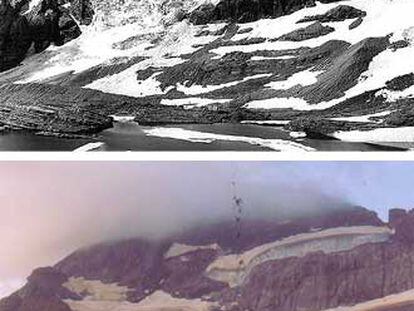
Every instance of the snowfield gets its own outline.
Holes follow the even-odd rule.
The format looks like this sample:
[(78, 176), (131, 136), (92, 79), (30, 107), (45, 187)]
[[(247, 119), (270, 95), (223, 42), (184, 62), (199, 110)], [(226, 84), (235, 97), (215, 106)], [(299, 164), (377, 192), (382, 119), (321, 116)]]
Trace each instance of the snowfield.
[[(109, 26), (103, 27), (98, 18), (92, 26), (88, 27), (80, 37), (62, 47), (51, 47), (48, 51), (54, 54), (40, 70), (20, 81), (18, 83), (38, 82), (56, 75), (68, 72), (79, 73), (95, 66), (107, 63), (115, 58), (141, 56), (149, 59), (120, 73), (97, 80), (84, 87), (112, 93), (138, 97), (164, 93), (159, 89), (155, 76), (138, 82), (134, 72), (153, 66), (157, 67), (172, 66), (184, 61), (179, 55), (196, 52), (195, 46), (204, 45), (213, 41), (216, 36), (194, 36), (201, 30), (200, 26), (194, 26), (185, 21), (171, 25), (165, 25), (165, 16), (158, 10), (151, 11), (157, 6), (156, 1), (151, 7), (139, 9), (148, 17), (130, 24), (120, 25), (118, 19), (122, 20), (122, 16), (113, 15)], [(317, 47), (330, 40), (341, 40), (354, 44), (368, 37), (378, 37), (392, 34), (392, 42), (404, 38), (413, 41), (413, 23), (411, 13), (414, 9), (414, 3), (409, 0), (350, 0), (341, 2), (367, 12), (363, 22), (357, 29), (349, 30), (349, 24), (353, 21), (347, 20), (342, 22), (324, 23), (335, 28), (335, 31), (324, 36), (299, 42), (281, 41), (220, 47), (211, 51), (221, 56), (236, 51), (251, 52), (262, 50), (278, 50), (297, 49), (303, 47)], [(312, 109), (322, 109), (361, 93), (382, 87), (390, 79), (414, 71), (414, 46), (396, 51), (386, 50), (373, 59), (368, 71), (361, 76), (360, 83), (346, 92), (345, 96), (330, 103), (321, 103)], [(316, 7), (305, 8), (290, 15), (272, 19), (263, 19), (255, 22), (240, 25), (240, 29), (254, 28), (251, 32), (234, 35), (233, 41), (258, 38), (274, 39), (294, 30), (301, 28), (312, 23), (295, 23), (300, 19), (309, 15), (321, 14), (337, 6), (338, 3), (323, 4), (318, 3)], [(308, 85), (314, 83), (317, 75), (321, 71), (306, 71), (289, 77), (286, 81), (271, 82), (268, 86), (272, 88), (287, 89), (296, 85)], [(187, 94), (194, 95), (233, 85), (231, 84), (203, 86), (195, 85), (188, 87), (177, 85), (177, 89)], [(292, 101), (284, 103), (281, 108), (306, 109), (306, 103)], [(225, 26), (224, 24), (209, 24), (206, 29), (215, 31)], [(116, 45), (131, 38), (133, 43), (124, 48), (117, 48)], [(246, 107), (253, 108), (269, 108), (269, 106), (253, 103)], [(161, 38), (157, 45), (150, 44), (153, 38)], [(410, 89), (404, 96), (414, 96), (414, 89)], [(192, 1), (190, 7), (194, 7), (200, 2)], [(28, 62), (39, 56), (33, 56)], [(253, 79), (256, 77), (247, 77), (244, 79)]]
[(179, 128), (154, 128), (152, 129), (145, 129), (143, 130), (147, 135), (168, 138), (190, 141), (190, 142), (207, 143), (211, 143), (218, 140), (229, 141), (242, 142), (263, 147), (272, 149), (278, 151), (313, 151), (313, 148), (291, 141), (278, 139), (266, 139), (255, 137), (236, 136), (232, 135), (215, 134), (211, 133), (187, 130)]
[[(46, 51), (26, 58), (21, 66), (11, 70), (6, 80), (18, 84), (35, 83), (71, 87), (72, 80), (78, 88), (123, 96), (136, 100), (126, 111), (109, 111), (110, 116), (118, 113), (139, 114), (144, 120), (135, 119), (140, 123), (159, 124), (196, 122), (200, 117), (200, 123), (242, 122), (256, 119), (266, 125), (272, 125), (272, 120), (286, 120), (285, 129), (303, 134), (308, 130), (304, 128), (288, 128), (296, 118), (321, 115), (323, 120), (332, 123), (338, 121), (347, 122), (347, 131), (335, 128), (328, 134), (341, 140), (366, 142), (401, 141), (413, 142), (409, 116), (400, 123), (391, 123), (388, 114), (401, 111), (411, 113), (410, 103), (399, 103), (405, 99), (414, 100), (414, 85), (393, 89), (389, 88), (389, 82), (414, 73), (414, 2), (410, 0), (345, 0), (324, 4), (319, 2), (313, 7), (307, 7), (282, 17), (262, 19), (250, 23), (232, 24), (221, 21), (196, 26), (187, 19), (179, 19), (180, 12), (189, 12), (206, 3), (216, 4), (219, 0), (192, 0), (183, 2), (154, 0), (128, 0), (122, 5), (116, 2), (94, 0), (96, 13), (91, 26), (82, 26), (81, 36), (60, 47), (51, 46)], [(207, 143), (219, 140), (240, 141), (277, 150), (313, 150), (308, 147), (291, 142), (248, 137), (202, 133), (170, 128), (149, 129), (147, 135)], [(333, 31), (309, 39), (305, 36), (303, 41), (279, 39), (285, 35), (312, 25), (314, 21), (297, 23), (306, 16), (321, 15), (340, 5), (350, 6), (367, 13), (356, 28), (349, 27), (359, 19), (348, 19), (336, 22), (320, 22), (325, 27), (329, 26)], [(139, 111), (141, 103), (155, 105), (148, 114)], [(175, 119), (156, 111), (176, 113), (179, 117)], [(359, 129), (369, 125), (374, 129), (366, 132)], [(402, 124), (403, 128), (393, 128), (393, 124)]]
[(414, 127), (402, 127), (398, 128), (380, 128), (371, 130), (363, 131), (357, 131), (359, 130), (344, 132), (346, 131), (340, 131), (333, 134), (333, 137), (344, 141), (361, 142), (401, 142), (414, 141)]

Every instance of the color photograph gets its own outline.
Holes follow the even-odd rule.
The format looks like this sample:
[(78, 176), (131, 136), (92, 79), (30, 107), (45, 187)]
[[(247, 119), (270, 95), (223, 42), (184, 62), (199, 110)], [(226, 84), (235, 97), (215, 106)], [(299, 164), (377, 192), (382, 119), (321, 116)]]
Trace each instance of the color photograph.
[(413, 162), (276, 162), (0, 162), (1, 175), (0, 260), (0, 311), (246, 311), (344, 311), (406, 311), (414, 309), (414, 257)]

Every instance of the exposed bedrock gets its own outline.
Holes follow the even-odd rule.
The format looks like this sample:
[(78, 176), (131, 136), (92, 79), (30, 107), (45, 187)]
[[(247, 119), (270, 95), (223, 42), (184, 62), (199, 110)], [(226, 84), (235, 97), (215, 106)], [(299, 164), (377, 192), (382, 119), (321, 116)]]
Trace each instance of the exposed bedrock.
[[(332, 254), (316, 253), (309, 254), (302, 258), (291, 258), (264, 263), (255, 267), (242, 287), (239, 303), (241, 310), (322, 310), (339, 306), (348, 306), (408, 290), (414, 287), (413, 261), (414, 257), (414, 250), (412, 240), (408, 232), (412, 233), (414, 218), (410, 213), (399, 211), (398, 213), (394, 212), (391, 225), (395, 227), (395, 234), (390, 242), (367, 244), (355, 248), (349, 251)], [(400, 221), (395, 221), (396, 217)], [(386, 310), (395, 310), (391, 308)]]
[[(330, 108), (308, 115), (293, 117), (293, 120), (286, 126), (290, 130), (307, 132), (309, 137), (330, 137), (331, 134), (337, 131), (343, 131), (356, 129), (363, 130), (367, 130), (380, 127), (389, 127), (410, 126), (414, 126), (414, 119), (413, 98), (387, 98), (388, 93), (403, 91), (414, 85), (414, 74), (406, 74), (395, 78), (386, 82), (386, 86), (383, 88), (365, 92), (359, 95), (350, 98)], [(380, 119), (381, 122), (350, 122), (335, 120), (331, 119), (338, 115), (356, 116), (373, 114), (382, 111), (387, 111), (391, 112)], [(379, 120), (372, 116), (371, 121)]]
[(117, 283), (122, 286), (127, 286), (135, 290), (128, 293), (130, 301), (138, 301), (145, 297), (146, 293), (155, 291), (163, 275), (162, 269), (160, 269), (163, 258), (163, 254), (167, 249), (167, 245), (156, 243), (152, 243), (148, 241), (139, 239), (134, 239), (115, 243), (106, 243), (94, 246), (86, 249), (82, 249), (69, 256), (55, 266), (57, 270), (70, 277), (81, 277), (91, 280), (99, 280), (105, 283)]
[(330, 100), (344, 96), (344, 92), (357, 84), (358, 80), (362, 73), (368, 70), (370, 64), (373, 58), (385, 50), (389, 45), (389, 40), (386, 36), (379, 38), (367, 38), (351, 46), (336, 57), (331, 58), (330, 62), (327, 66), (325, 71), (318, 76), (316, 83), (299, 89), (295, 95), (306, 100), (312, 104)]
[[(148, 241), (140, 239), (135, 239), (113, 243), (106, 243), (79, 250), (58, 263), (54, 268), (69, 277), (82, 277), (92, 280), (99, 280), (105, 283), (116, 283), (122, 286), (127, 286), (132, 289), (128, 294), (128, 301), (139, 301), (146, 295), (159, 289), (180, 297), (193, 298), (197, 297), (227, 288), (227, 284), (207, 277), (204, 272), (209, 264), (215, 260), (221, 251), (230, 252), (236, 252), (244, 250), (294, 234), (307, 232), (313, 228), (326, 228), (338, 226), (371, 225), (381, 225), (382, 223), (374, 213), (362, 208), (355, 207), (348, 210), (339, 210), (329, 213), (319, 213), (313, 217), (295, 219), (290, 222), (280, 221), (270, 221), (266, 222), (250, 220), (244, 222), (244, 234), (237, 239), (233, 222), (213, 224), (200, 228), (194, 228), (175, 235), (161, 242)], [(196, 249), (178, 256), (165, 257), (173, 242), (191, 245), (204, 245), (217, 244), (219, 248)]]
[(26, 285), (21, 289), (10, 296), (0, 301), (0, 311), (31, 311), (35, 310), (54, 311), (71, 311), (68, 305), (61, 300), (66, 299), (72, 299), (77, 300), (81, 298), (81, 297), (67, 289), (63, 285), (67, 280), (66, 276), (60, 272), (52, 268), (49, 267), (36, 269), (28, 279)]
[(384, 242), (388, 240), (392, 234), (391, 230), (385, 227), (372, 227), (365, 226), (361, 227), (347, 227), (337, 228), (296, 235), (290, 237), (274, 243), (265, 244), (246, 252), (241, 255), (231, 255), (220, 258), (211, 264), (207, 269), (208, 275), (213, 279), (227, 283), (233, 287), (242, 285), (245, 280), (256, 266), (269, 261), (292, 257), (302, 257), (309, 253), (322, 252), (326, 254), (350, 250), (361, 244)]
[(399, 76), (391, 80), (386, 82), (386, 86), (388, 90), (395, 91), (402, 91), (414, 85), (414, 73), (410, 73), (405, 75)]
[[(413, 212), (395, 210), (391, 212), (389, 228), (373, 213), (363, 208), (351, 208), (320, 212), (310, 217), (270, 219), (265, 222), (247, 219), (243, 223), (244, 230), (242, 236), (236, 236), (233, 222), (194, 228), (158, 241), (139, 239), (105, 243), (80, 249), (67, 257), (52, 268), (38, 269), (31, 275), (23, 288), (0, 302), (0, 311), (70, 311), (66, 302), (83, 300), (85, 303), (102, 296), (97, 291), (110, 287), (123, 290), (117, 294), (117, 304), (127, 301), (136, 303), (157, 292), (162, 291), (173, 297), (183, 299), (202, 299), (206, 297), (227, 310), (281, 311), (298, 310), (321, 310), (325, 308), (353, 304), (414, 288), (413, 264), (414, 245), (407, 234), (414, 224)], [(223, 256), (248, 253), (268, 242), (281, 243), (291, 242), (292, 252), (281, 251), (287, 256), (270, 259), (275, 253), (259, 252), (260, 257), (254, 257), (253, 264), (241, 285), (231, 289), (227, 283), (213, 280), (206, 275), (207, 266)], [(74, 286), (95, 280), (96, 286), (92, 289), (96, 293)], [(335, 243), (335, 234), (324, 236), (320, 240), (311, 238), (327, 232), (339, 233)], [(314, 246), (319, 243), (325, 253), (316, 251)], [(302, 234), (299, 243), (294, 235)], [(261, 261), (263, 256), (270, 260)], [(291, 240), (281, 240), (284, 236)], [(170, 251), (175, 244), (175, 252)]]
[(362, 11), (351, 6), (345, 5), (340, 5), (323, 14), (311, 16), (307, 16), (297, 22), (309, 22), (313, 21), (326, 22), (334, 22), (343, 21), (347, 19), (351, 19), (360, 18), (366, 16), (366, 12)]
[(25, 0), (17, 1), (5, 0), (0, 3), (0, 72), (15, 67), (25, 58), (28, 53), (38, 53), (46, 49), (50, 44), (61, 45), (77, 37), (81, 34), (78, 24), (87, 24), (91, 22), (93, 14), (91, 3), (87, 0), (74, 0), (69, 2), (65, 6), (61, 1), (55, 0), (43, 0), (29, 10), (29, 1)]
[(288, 41), (302, 41), (326, 35), (336, 30), (334, 28), (329, 26), (325, 26), (319, 22), (316, 22), (306, 27), (298, 29), (282, 36), (277, 40)]
[(24, 85), (0, 85), (0, 96), (2, 100), (0, 106), (0, 124), (11, 129), (20, 129), (38, 132), (43, 132), (59, 134), (87, 134), (99, 132), (112, 126), (112, 119), (101, 110), (101, 106), (104, 102), (99, 99), (105, 97), (106, 101), (110, 101), (110, 97), (95, 92), (74, 88), (64, 88), (56, 86), (33, 84), (26, 84)]
[(262, 118), (262, 112), (251, 112), (244, 109), (236, 110), (212, 110), (207, 107), (188, 109), (181, 107), (159, 105), (161, 98), (156, 96), (144, 98), (138, 98), (104, 93), (99, 91), (74, 87), (63, 87), (58, 85), (40, 84), (2, 84), (0, 88), (0, 95), (2, 99), (0, 106), (0, 125), (13, 130), (27, 130), (37, 133), (58, 136), (72, 136), (97, 133), (112, 126), (113, 122), (111, 115), (118, 114), (126, 114), (134, 116), (136, 121), (142, 125), (179, 124), (196, 123), (215, 123), (239, 121), (239, 119)]
[[(372, 59), (386, 49), (389, 45), (388, 36), (378, 38), (368, 38), (352, 45), (344, 41), (331, 40), (315, 48), (302, 48), (280, 52), (259, 51), (250, 53), (236, 52), (227, 53), (220, 59), (213, 58), (206, 52), (201, 51), (191, 56), (186, 62), (164, 69), (157, 77), (163, 89), (181, 84), (187, 87), (194, 85), (224, 85), (229, 82), (239, 81), (236, 85), (221, 88), (202, 95), (208, 95), (217, 98), (233, 98), (231, 105), (239, 107), (253, 100), (282, 97), (282, 98), (293, 97), (302, 98), (310, 104), (314, 104), (339, 98), (345, 95), (345, 91), (356, 85), (361, 74), (367, 70)], [(300, 87), (296, 86), (285, 89), (273, 89), (265, 86), (272, 81), (284, 81), (295, 74), (307, 70), (321, 71), (315, 83)], [(325, 28), (318, 23), (310, 26), (313, 31), (304, 30), (282, 36), (286, 39), (299, 39), (302, 35), (306, 36), (321, 35), (320, 30)], [(261, 55), (268, 57), (288, 56), (287, 58), (254, 60), (253, 57)], [(143, 79), (144, 70), (139, 73), (141, 79)], [(241, 80), (247, 77), (255, 78), (246, 81)]]
[[(228, 20), (242, 23), (255, 21), (262, 18), (271, 17), (278, 17), (292, 13), (306, 7), (315, 6), (315, 0), (234, 0), (222, 0), (215, 6), (211, 4), (203, 5), (189, 14), (189, 20), (195, 24), (203, 24), (219, 20)], [(342, 0), (323, 0), (319, 2), (326, 3), (337, 2)]]

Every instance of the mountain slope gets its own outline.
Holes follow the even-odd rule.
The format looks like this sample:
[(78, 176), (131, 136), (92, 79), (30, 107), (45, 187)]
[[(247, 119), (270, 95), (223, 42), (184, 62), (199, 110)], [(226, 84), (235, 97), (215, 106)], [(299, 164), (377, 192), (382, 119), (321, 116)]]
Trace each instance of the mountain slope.
[[(267, 121), (282, 124), (287, 131), (333, 136), (343, 140), (396, 141), (411, 141), (413, 84), (413, 24), (411, 14), (413, 3), (408, 0), (352, 0), (315, 2), (311, 0), (279, 1), (223, 0), (219, 2), (203, 2), (191, 1), (184, 3), (168, 2), (164, 3), (130, 0), (126, 3), (108, 2), (93, 3), (95, 15), (90, 25), (81, 27), (82, 35), (60, 47), (53, 47), (25, 59), (22, 65), (0, 74), (0, 84), (18, 83), (29, 88), (35, 83), (47, 88), (58, 85), (62, 90), (76, 88), (80, 94), (90, 89), (122, 97), (123, 107), (103, 103), (102, 121), (111, 114), (129, 114), (141, 125), (192, 123), (243, 122)], [(25, 119), (11, 123), (6, 116), (0, 120), (7, 127), (20, 127), (36, 131), (47, 126), (47, 133), (72, 134), (77, 131), (63, 129), (52, 121), (32, 128), (26, 126)], [(1, 102), (19, 115), (21, 101)], [(99, 131), (101, 127), (92, 127), (83, 133)], [(60, 108), (58, 102), (52, 110), (59, 115)], [(112, 126), (104, 121), (102, 127)], [(44, 96), (35, 92), (34, 96)], [(145, 107), (151, 101), (151, 107)]]
[(105, 243), (78, 250), (54, 266), (35, 270), (23, 288), (0, 302), (0, 311), (47, 310), (51, 311), (156, 310), (342, 310), (401, 310), (414, 305), (412, 293), (414, 288), (413, 261), (414, 253), (412, 231), (414, 213), (400, 210), (391, 210), (389, 224), (383, 223), (372, 213), (360, 207), (323, 213), (315, 217), (259, 222), (246, 219), (243, 224), (241, 234), (236, 234), (234, 224), (218, 223), (223, 233), (217, 232), (214, 225), (191, 230), (157, 241), (138, 239)]

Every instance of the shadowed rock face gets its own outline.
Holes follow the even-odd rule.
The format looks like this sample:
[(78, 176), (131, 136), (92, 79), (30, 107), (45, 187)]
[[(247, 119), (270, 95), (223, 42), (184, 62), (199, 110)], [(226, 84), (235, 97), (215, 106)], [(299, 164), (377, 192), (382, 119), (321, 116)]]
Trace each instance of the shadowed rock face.
[(367, 14), (366, 13), (351, 6), (345, 5), (340, 5), (324, 13), (326, 14), (312, 16), (308, 16), (297, 22), (299, 23), (304, 22), (318, 21), (321, 22), (335, 22), (342, 21), (347, 19), (351, 19), (363, 17)]
[(0, 310), (9, 311), (27, 311), (36, 310), (59, 311), (69, 311), (71, 310), (67, 304), (61, 300), (66, 299), (79, 300), (81, 297), (62, 286), (67, 280), (67, 276), (52, 268), (37, 268), (27, 280), (27, 284), (21, 289), (6, 299), (0, 301)]
[[(210, 5), (205, 5), (201, 6), (190, 14), (190, 20), (195, 24), (204, 24), (212, 21), (223, 20), (230, 20), (234, 22), (242, 23), (255, 21), (261, 18), (278, 17), (292, 13), (306, 7), (315, 6), (315, 0), (221, 0), (216, 6)], [(342, 0), (322, 0), (321, 3), (330, 3)]]
[[(0, 72), (15, 67), (23, 60), (33, 46), (33, 52), (38, 53), (43, 51), (51, 44), (60, 45), (75, 38), (80, 35), (80, 30), (77, 24), (78, 21), (82, 24), (88, 24), (92, 21), (93, 12), (91, 4), (88, 0), (78, 0), (69, 2), (69, 9), (62, 6), (60, 1), (56, 0), (43, 0), (29, 12), (27, 12), (29, 0), (23, 0), (15, 2), (9, 0), (5, 0), (0, 3)], [(77, 19), (77, 21), (73, 20), (72, 15)]]
[(304, 28), (302, 28), (287, 34), (279, 38), (279, 40), (288, 41), (300, 41), (307, 40), (328, 34), (334, 31), (334, 28), (333, 28), (329, 26), (325, 26), (319, 22), (310, 25)]
[[(353, 305), (409, 290), (414, 287), (413, 261), (414, 253), (412, 236), (414, 221), (412, 212), (391, 211), (396, 232), (391, 242), (385, 243), (377, 243), (360, 246), (350, 251), (328, 255), (321, 253), (310, 254), (303, 258), (292, 258), (260, 264), (252, 271), (248, 280), (242, 287), (242, 292), (240, 302), (241, 310), (322, 310), (339, 306)], [(396, 306), (395, 308), (389, 307), (383, 310), (405, 310), (406, 306)]]

